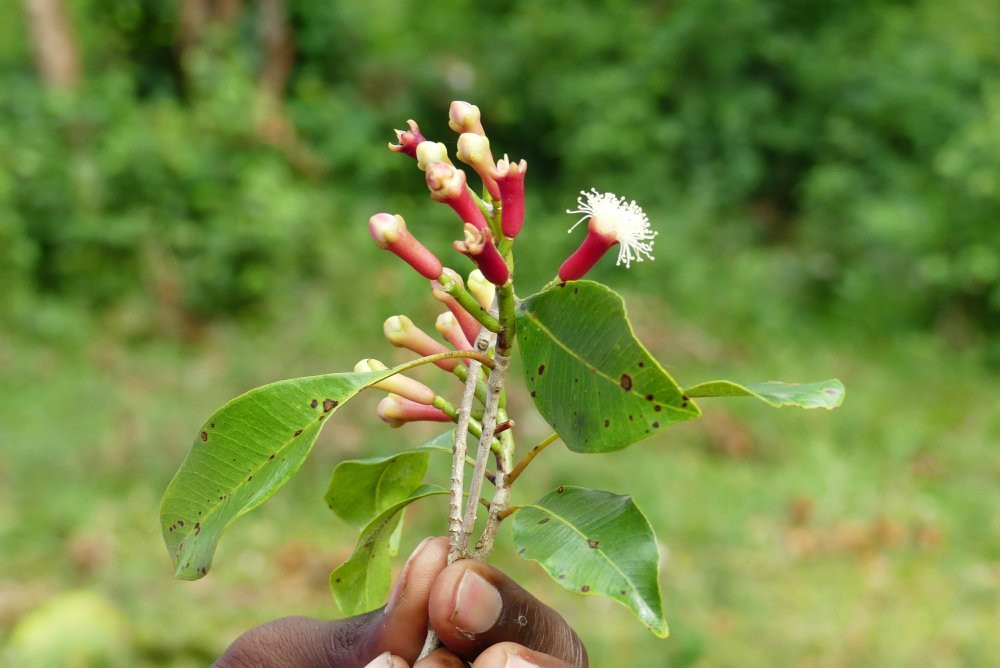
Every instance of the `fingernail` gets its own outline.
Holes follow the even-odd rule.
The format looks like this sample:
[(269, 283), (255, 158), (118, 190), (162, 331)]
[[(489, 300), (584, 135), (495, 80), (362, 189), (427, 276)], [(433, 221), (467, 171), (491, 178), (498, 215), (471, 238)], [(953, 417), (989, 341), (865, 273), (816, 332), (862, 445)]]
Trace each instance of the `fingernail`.
[(499, 593), (495, 587), (482, 577), (470, 569), (465, 571), (459, 584), (455, 599), (455, 606), (451, 616), (451, 620), (457, 629), (469, 634), (478, 634), (490, 629), (496, 622), (500, 615), (502, 608), (502, 601)]
[[(413, 561), (433, 537), (428, 537), (423, 540), (413, 551), (405, 563), (389, 595), (387, 603), (384, 610), (384, 614), (389, 614), (401, 598), (405, 587), (409, 569)], [(391, 658), (390, 663), (385, 665), (391, 665)]]
[(505, 665), (505, 668), (539, 668), (535, 663), (530, 662), (516, 654), (510, 654)]
[(364, 668), (391, 668), (393, 664), (391, 652), (387, 651), (378, 656), (366, 665)]

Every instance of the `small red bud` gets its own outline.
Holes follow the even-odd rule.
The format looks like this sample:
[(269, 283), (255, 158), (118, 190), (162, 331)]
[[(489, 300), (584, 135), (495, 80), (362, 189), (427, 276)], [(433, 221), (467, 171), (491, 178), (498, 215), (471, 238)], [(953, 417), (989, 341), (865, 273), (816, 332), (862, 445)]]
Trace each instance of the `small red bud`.
[(426, 173), (426, 183), (434, 200), (446, 203), (453, 208), (463, 222), (472, 224), (476, 227), (482, 229), (489, 229), (486, 221), (467, 188), (465, 172), (449, 164), (438, 162), (428, 166)]
[[(371, 386), (389, 392), (394, 393), (421, 404), (432, 405), (435, 399), (436, 395), (432, 389), (416, 380), (402, 374), (397, 373)], [(363, 359), (355, 365), (354, 372), (384, 371), (388, 368), (380, 361), (373, 359)]]
[(377, 406), (376, 411), (379, 418), (394, 428), (397, 428), (408, 422), (423, 421), (450, 422), (451, 418), (445, 413), (439, 409), (414, 402), (395, 394), (390, 394), (381, 400)]
[(509, 280), (509, 270), (506, 263), (493, 243), (492, 234), (488, 229), (481, 230), (470, 224), (466, 223), (464, 227), (465, 237), (464, 241), (456, 241), (453, 245), (457, 251), (466, 255), (476, 263), (485, 278), (495, 285), (503, 285)]
[(579, 280), (589, 271), (611, 246), (618, 243), (615, 239), (594, 233), (588, 230), (588, 234), (578, 249), (568, 257), (558, 270), (559, 277), (562, 281)]
[(440, 276), (443, 269), (442, 264), (430, 250), (425, 247), (408, 231), (404, 219), (400, 216), (387, 213), (379, 213), (372, 216), (369, 220), (369, 230), (378, 247), (392, 252), (408, 263), (422, 275), (427, 278), (433, 280)]
[[(434, 325), (438, 331), (456, 350), (471, 350), (474, 346), (467, 338), (454, 314), (450, 311), (446, 311), (438, 316)], [(463, 360), (468, 364), (469, 360)]]
[[(422, 356), (426, 356), (449, 352), (446, 347), (431, 337), (413, 323), (411, 319), (404, 315), (397, 315), (389, 318), (384, 322), (383, 331), (388, 341), (395, 346), (405, 348)], [(437, 366), (447, 371), (452, 371), (458, 364), (458, 359), (445, 359), (434, 362)]]
[(441, 162), (428, 164), (425, 179), (433, 200), (444, 202), (449, 202), (458, 198), (466, 188), (466, 177), (464, 171), (457, 169), (452, 165)]
[(505, 237), (515, 238), (521, 230), (524, 218), (524, 178), (528, 163), (523, 159), (516, 163), (511, 163), (506, 155), (496, 163), (494, 172), (499, 189), (502, 208), (502, 230)]
[[(432, 296), (447, 307), (457, 320), (468, 341), (474, 342), (479, 335), (482, 325), (469, 313), (436, 281), (431, 282)], [(443, 273), (453, 280), (460, 286), (464, 286), (461, 276), (452, 270), (446, 268)]]
[(389, 143), (388, 146), (390, 150), (408, 155), (412, 158), (417, 159), (416, 151), (419, 144), (425, 140), (419, 129), (418, 125), (413, 119), (406, 121), (410, 130), (404, 131), (396, 129), (394, 131), (397, 137), (398, 144)]

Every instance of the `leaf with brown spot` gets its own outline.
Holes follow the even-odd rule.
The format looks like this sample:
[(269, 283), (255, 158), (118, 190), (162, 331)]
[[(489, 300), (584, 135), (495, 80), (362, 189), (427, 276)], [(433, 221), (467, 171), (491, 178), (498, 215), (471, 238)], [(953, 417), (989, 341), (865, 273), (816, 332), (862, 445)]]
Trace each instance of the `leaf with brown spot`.
[[(538, 410), (571, 450), (579, 452), (605, 452), (621, 449), (646, 437), (646, 427), (654, 418), (664, 426), (699, 417), (700, 411), (693, 402), (684, 402), (678, 385), (634, 336), (621, 297), (603, 285), (588, 281), (573, 282), (574, 290), (549, 289), (524, 300), (516, 321), (521, 342), (519, 346), (529, 387)], [(587, 409), (580, 413), (581, 402)]]
[[(268, 499), (292, 477), (307, 457), (323, 425), (319, 420), (334, 414), (336, 410), (365, 387), (423, 362), (419, 360), (391, 369), (374, 372), (329, 374), (281, 381), (257, 388), (232, 400), (214, 413), (197, 432), (190, 452), (164, 493), (160, 509), (161, 530), (178, 579), (199, 579), (209, 570), (218, 540), (233, 522)], [(331, 409), (323, 414), (313, 410), (318, 404), (316, 397), (326, 397)], [(201, 517), (198, 530), (183, 525), (180, 519)], [(202, 435), (215, 424), (211, 439), (203, 440)]]
[(536, 561), (567, 590), (604, 595), (626, 605), (656, 636), (665, 637), (668, 632), (661, 605), (658, 572), (659, 557), (655, 536), (645, 516), (629, 496), (571, 486), (566, 486), (548, 494), (533, 504), (522, 506), (513, 516), (513, 541), (526, 558)]

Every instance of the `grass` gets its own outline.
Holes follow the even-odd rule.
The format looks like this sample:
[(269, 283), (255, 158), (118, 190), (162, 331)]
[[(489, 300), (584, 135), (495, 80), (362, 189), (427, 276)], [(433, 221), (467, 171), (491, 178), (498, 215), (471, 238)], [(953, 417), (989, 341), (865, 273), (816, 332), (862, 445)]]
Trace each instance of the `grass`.
[[(645, 297), (627, 295), (640, 337), (683, 383), (712, 378), (810, 380), (839, 375), (849, 389), (845, 404), (838, 412), (775, 410), (749, 400), (702, 400), (705, 419), (667, 431), (618, 454), (576, 455), (555, 444), (536, 460), (515, 491), (516, 498), (530, 500), (565, 482), (632, 494), (647, 513), (663, 547), (662, 588), (672, 638), (657, 641), (616, 604), (596, 597), (579, 598), (551, 583), (537, 566), (510, 555), (508, 529), (502, 532), (497, 563), (562, 612), (581, 633), (596, 665), (697, 666), (984, 666), (1000, 649), (994, 626), (1000, 599), (1000, 528), (996, 512), (1000, 474), (1000, 388), (971, 354), (945, 350), (930, 338), (866, 336), (809, 325), (730, 331), (715, 317), (713, 333)], [(300, 474), (268, 503), (233, 526), (222, 542), (210, 577), (195, 583), (175, 581), (158, 529), (157, 502), (203, 417), (237, 393), (277, 378), (349, 368), (361, 356), (402, 359), (389, 345), (372, 340), (380, 319), (413, 300), (390, 300), (329, 317), (321, 292), (301, 296), (301, 316), (258, 328), (214, 325), (195, 343), (123, 341), (86, 326), (72, 338), (49, 344), (0, 334), (0, 643), (33, 641), (54, 657), (71, 639), (61, 626), (67, 618), (92, 628), (110, 665), (205, 665), (244, 629), (282, 615), (337, 615), (326, 581), (329, 571), (348, 555), (356, 535), (321, 502), (329, 473), (340, 458), (391, 451), (420, 442), (430, 429), (390, 430), (374, 419), (375, 396), (362, 396), (327, 428)], [(402, 550), (445, 527), (444, 506), (430, 502), (411, 509)], [(521, 394), (510, 398), (524, 448), (549, 433)], [(98, 600), (81, 619), (69, 592), (83, 590)], [(425, 302), (412, 317), (430, 327), (433, 305)], [(433, 460), (434, 475), (444, 478), (445, 460)]]

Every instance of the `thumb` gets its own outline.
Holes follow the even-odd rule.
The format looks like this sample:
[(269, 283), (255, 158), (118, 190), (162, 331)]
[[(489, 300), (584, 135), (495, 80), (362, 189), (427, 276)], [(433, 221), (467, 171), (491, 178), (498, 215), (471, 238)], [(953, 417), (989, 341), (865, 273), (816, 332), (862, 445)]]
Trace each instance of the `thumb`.
[(404, 566), (385, 607), (365, 614), (334, 621), (322, 621), (305, 617), (289, 617), (276, 620), (250, 630), (238, 638), (214, 665), (219, 668), (246, 666), (304, 667), (313, 666), (352, 668), (363, 666), (382, 654), (395, 655), (397, 664), (404, 665), (400, 660), (413, 661), (420, 652), (427, 630), (427, 603), (432, 584), (445, 565), (447, 557), (447, 538), (430, 538), (418, 545)]
[(500, 571), (482, 562), (464, 560), (455, 563), (443, 570), (432, 586), (429, 603), (430, 622), (444, 645), (456, 653), (470, 660), (497, 643), (516, 643), (526, 648), (561, 660), (576, 668), (585, 668), (589, 665), (586, 651), (577, 635), (557, 612), (540, 601)]

